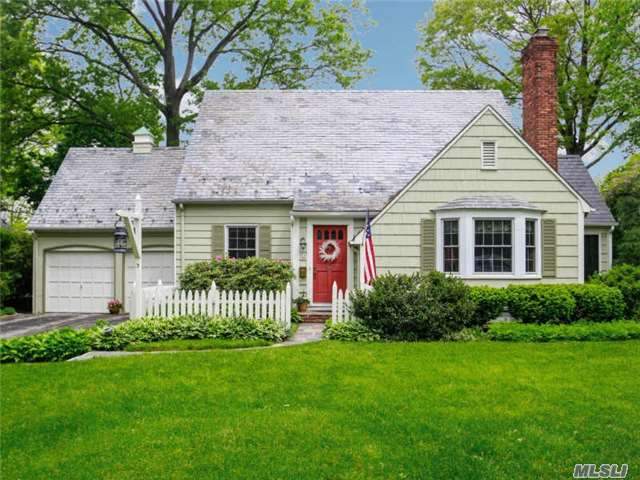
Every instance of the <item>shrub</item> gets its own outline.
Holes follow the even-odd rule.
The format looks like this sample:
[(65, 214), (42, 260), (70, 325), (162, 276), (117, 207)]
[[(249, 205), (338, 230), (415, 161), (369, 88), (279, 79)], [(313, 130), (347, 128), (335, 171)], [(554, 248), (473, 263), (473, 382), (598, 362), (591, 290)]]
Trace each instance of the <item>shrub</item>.
[(379, 277), (374, 281), (372, 289), (368, 292), (359, 291), (353, 292), (351, 297), (353, 314), (371, 329), (379, 331), (386, 337), (411, 340), (424, 339), (439, 339), (448, 334), (460, 330), (471, 323), (474, 307), (470, 297), (469, 288), (459, 279), (437, 272), (426, 274), (402, 275), (385, 274)]
[(74, 330), (70, 328), (65, 328), (59, 330), (23, 337), (19, 337), (0, 341), (0, 363), (24, 362), (62, 361), (90, 351), (96, 334), (96, 329)]
[(624, 318), (625, 305), (623, 297), (619, 289), (599, 284), (576, 284), (566, 286), (569, 292), (575, 300), (576, 306), (574, 316), (574, 320), (587, 320), (597, 322), (613, 321)]
[(96, 349), (105, 350), (120, 350), (133, 343), (144, 342), (153, 342), (177, 339), (261, 339), (275, 342), (283, 340), (286, 335), (282, 325), (270, 320), (256, 320), (244, 318), (218, 318), (195, 315), (169, 318), (158, 318), (150, 317), (128, 321), (111, 328), (105, 328), (94, 344)]
[(328, 322), (323, 332), (323, 336), (328, 339), (332, 340), (353, 341), (360, 342), (377, 341), (381, 340), (381, 336), (380, 332), (372, 329), (360, 321), (356, 320), (335, 324)]
[(621, 340), (640, 339), (640, 322), (626, 320), (603, 323), (579, 322), (568, 325), (553, 325), (549, 324), (541, 325), (513, 323), (494, 323), (489, 326), (488, 336), (491, 340), (504, 341), (538, 342), (561, 341), (573, 340), (577, 341), (606, 340)]
[(32, 275), (32, 238), (25, 224), (21, 222), (16, 222), (7, 227), (0, 228), (0, 245), (2, 245), (2, 255), (0, 255), (0, 306), (12, 305), (23, 311), (30, 311), (31, 305)]
[(12, 315), (16, 314), (16, 312), (15, 308), (11, 307), (2, 307), (4, 308), (0, 308), (0, 315)]
[(198, 262), (188, 265), (180, 276), (180, 286), (186, 290), (209, 290), (213, 280), (219, 288), (226, 290), (257, 290), (276, 291), (283, 290), (293, 277), (292, 269), (288, 263), (281, 261), (255, 257), (241, 259), (223, 258), (219, 257), (211, 261)]
[(636, 266), (627, 264), (622, 264), (614, 267), (610, 270), (592, 277), (590, 283), (603, 284), (612, 287), (618, 288), (622, 294), (626, 305), (625, 312), (625, 317), (640, 319), (640, 266)]
[(576, 302), (565, 286), (561, 285), (511, 285), (506, 288), (507, 303), (511, 315), (525, 323), (567, 323), (572, 321), (576, 306)]
[(486, 286), (476, 286), (471, 288), (470, 292), (472, 301), (475, 305), (475, 311), (472, 323), (475, 326), (485, 326), (489, 321), (494, 319), (502, 314), (507, 302), (505, 289)]

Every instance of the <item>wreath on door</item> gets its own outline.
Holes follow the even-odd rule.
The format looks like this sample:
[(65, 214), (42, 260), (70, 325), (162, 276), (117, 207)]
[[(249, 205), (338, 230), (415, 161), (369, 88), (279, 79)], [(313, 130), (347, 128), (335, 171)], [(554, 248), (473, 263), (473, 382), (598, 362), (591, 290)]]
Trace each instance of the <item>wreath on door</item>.
[(340, 254), (340, 248), (338, 244), (335, 240), (326, 240), (319, 246), (319, 258), (323, 261), (329, 263), (333, 262), (337, 259)]

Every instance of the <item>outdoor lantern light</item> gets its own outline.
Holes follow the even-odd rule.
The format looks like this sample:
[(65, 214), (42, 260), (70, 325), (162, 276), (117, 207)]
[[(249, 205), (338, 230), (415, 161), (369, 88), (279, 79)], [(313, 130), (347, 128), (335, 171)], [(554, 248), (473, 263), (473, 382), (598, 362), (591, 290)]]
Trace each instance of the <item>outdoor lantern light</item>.
[(306, 241), (304, 237), (301, 237), (300, 240), (299, 244), (300, 248), (300, 252), (301, 254), (305, 254), (306, 252), (306, 245), (307, 247)]
[(114, 239), (114, 247), (113, 249), (114, 253), (127, 253), (127, 231), (120, 218), (115, 222)]

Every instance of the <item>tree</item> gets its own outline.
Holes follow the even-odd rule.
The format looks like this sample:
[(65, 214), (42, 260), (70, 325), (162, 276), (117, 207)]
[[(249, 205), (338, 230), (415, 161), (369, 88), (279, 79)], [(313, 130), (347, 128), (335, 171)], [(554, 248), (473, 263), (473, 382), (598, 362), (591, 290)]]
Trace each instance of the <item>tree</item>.
[(146, 99), (138, 95), (135, 89), (123, 87), (114, 76), (106, 76), (90, 71), (75, 72), (65, 59), (46, 54), (39, 49), (38, 38), (44, 27), (40, 19), (36, 17), (25, 18), (24, 4), (17, 2), (0, 2), (0, 17), (2, 24), (0, 31), (0, 144), (2, 150), (0, 200), (3, 206), (24, 200), (36, 207), (70, 146), (130, 146), (133, 131), (144, 124), (159, 136), (160, 128), (158, 112)]
[(521, 52), (531, 35), (540, 27), (547, 27), (559, 43), (558, 62), (558, 124), (561, 144), (568, 153), (594, 156), (588, 167), (595, 165), (610, 151), (618, 147), (630, 149), (640, 144), (640, 64), (640, 0), (567, 0), (560, 2), (553, 0), (443, 0), (435, 3), (433, 16), (421, 27), (418, 66), (422, 81), (426, 86), (436, 89), (500, 89), (511, 103), (515, 103), (521, 91)]
[(17, 221), (0, 229), (0, 242), (2, 246), (2, 255), (0, 255), (0, 307), (10, 306), (22, 311), (31, 311), (32, 245), (32, 235), (27, 231), (25, 222)]
[(640, 265), (640, 154), (633, 154), (625, 164), (610, 172), (602, 183), (600, 187), (606, 202), (618, 222), (618, 226), (614, 229), (614, 263), (628, 263)]
[[(370, 55), (352, 36), (354, 14), (361, 11), (357, 1), (350, 5), (319, 0), (140, 0), (114, 0), (97, 2), (93, 0), (31, 0), (26, 10), (27, 16), (46, 19), (51, 26), (53, 21), (58, 28), (47, 30), (40, 43), (41, 49), (56, 58), (64, 58), (75, 72), (82, 72), (94, 81), (114, 77), (124, 84), (132, 86), (165, 117), (167, 145), (179, 145), (180, 131), (196, 115), (183, 112), (185, 98), (192, 98), (197, 104), (206, 88), (257, 88), (267, 84), (282, 88), (302, 88), (313, 78), (330, 78), (345, 88), (353, 85), (366, 71), (364, 66)], [(215, 83), (207, 77), (214, 67), (225, 71), (222, 82)]]

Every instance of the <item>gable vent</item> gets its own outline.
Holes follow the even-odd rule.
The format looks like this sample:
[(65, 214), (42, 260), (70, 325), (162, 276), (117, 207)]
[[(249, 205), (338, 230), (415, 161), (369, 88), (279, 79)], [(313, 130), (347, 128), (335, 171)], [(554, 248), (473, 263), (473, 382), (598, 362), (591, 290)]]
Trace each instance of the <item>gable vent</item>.
[(483, 141), (482, 144), (481, 153), (482, 169), (497, 169), (497, 150), (495, 141)]

